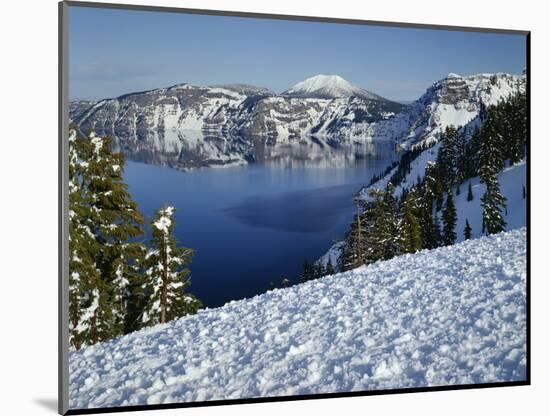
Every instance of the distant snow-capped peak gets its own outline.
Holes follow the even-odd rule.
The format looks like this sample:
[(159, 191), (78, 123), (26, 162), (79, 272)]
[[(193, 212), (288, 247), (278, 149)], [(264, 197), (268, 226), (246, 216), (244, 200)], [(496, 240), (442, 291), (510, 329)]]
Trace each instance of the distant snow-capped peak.
[(382, 97), (379, 96), (352, 84), (340, 76), (336, 75), (326, 75), (320, 74), (309, 78), (296, 84), (281, 94), (286, 96), (306, 98), (344, 98), (353, 96), (357, 96), (377, 100), (382, 100)]

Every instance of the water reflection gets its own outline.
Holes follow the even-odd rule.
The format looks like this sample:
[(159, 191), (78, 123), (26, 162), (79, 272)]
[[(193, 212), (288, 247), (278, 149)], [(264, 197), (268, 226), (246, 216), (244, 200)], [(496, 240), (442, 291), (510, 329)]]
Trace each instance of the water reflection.
[(177, 130), (179, 131), (139, 132), (131, 136), (114, 136), (114, 147), (116, 151), (121, 151), (131, 160), (149, 164), (167, 166), (182, 170), (187, 170), (202, 167), (221, 167), (245, 165), (253, 163), (262, 164), (276, 168), (293, 168), (297, 167), (318, 168), (343, 168), (351, 166), (366, 165), (374, 159), (388, 160), (394, 152), (392, 143), (340, 143), (336, 140), (311, 137), (270, 138), (262, 137), (214, 134), (205, 134), (200, 131)]

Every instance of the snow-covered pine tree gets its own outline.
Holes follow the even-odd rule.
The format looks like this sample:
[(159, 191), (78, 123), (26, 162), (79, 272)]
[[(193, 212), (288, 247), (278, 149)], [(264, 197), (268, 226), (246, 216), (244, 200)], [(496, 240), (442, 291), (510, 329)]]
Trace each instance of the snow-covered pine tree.
[(88, 138), (77, 136), (75, 131), (71, 129), (69, 142), (70, 176), (70, 248), (71, 254), (69, 280), (70, 287), (71, 333), (80, 339), (72, 344), (76, 347), (100, 342), (129, 331), (126, 322), (127, 311), (128, 283), (131, 279), (127, 269), (133, 267), (133, 253), (140, 250), (139, 244), (127, 242), (129, 238), (139, 235), (141, 231), (139, 224), (141, 217), (122, 180), (123, 158), (111, 152), (109, 139), (96, 137), (92, 132)]
[(482, 175), (481, 177), (486, 186), (486, 191), (481, 200), (483, 212), (482, 217), (482, 230), (487, 235), (505, 231), (506, 227), (506, 223), (501, 212), (506, 209), (506, 198), (502, 195), (496, 174), (490, 172), (482, 168)]
[(506, 199), (501, 193), (497, 175), (503, 167), (502, 137), (496, 124), (497, 115), (496, 114), (497, 110), (495, 106), (488, 109), (489, 116), (486, 123), (483, 128), (483, 132), (480, 151), (480, 174), (481, 180), (486, 186), (486, 191), (481, 199), (483, 211), (482, 222), (482, 231), (488, 235), (505, 230), (506, 224), (501, 213), (506, 209)]
[(481, 130), (481, 138), (479, 150), (479, 174), (481, 175), (484, 168), (488, 168), (495, 174), (504, 168), (504, 156), (503, 134), (500, 122), (502, 110), (499, 106), (492, 106), (487, 109), (487, 119)]
[(91, 343), (89, 330), (92, 325), (93, 312), (98, 301), (98, 293), (94, 290), (101, 278), (100, 274), (95, 265), (95, 255), (98, 249), (98, 244), (90, 228), (90, 220), (92, 216), (89, 198), (82, 185), (83, 178), (86, 174), (88, 163), (85, 159), (87, 142), (77, 137), (76, 131), (72, 128), (69, 132), (69, 187), (68, 191), (69, 197), (69, 342), (72, 347), (78, 350), (82, 347)]
[(394, 195), (394, 186), (390, 183), (385, 191), (375, 190), (370, 194), (374, 202), (374, 206), (370, 212), (372, 225), (366, 239), (366, 255), (367, 264), (380, 260), (386, 260), (391, 258), (400, 253), (399, 241), (397, 200)]
[(124, 159), (120, 153), (113, 153), (111, 149), (111, 139), (107, 137), (98, 137), (91, 133), (89, 137), (90, 147), (90, 153), (88, 159), (88, 174), (84, 179), (86, 188), (90, 198), (93, 215), (93, 221), (92, 232), (100, 245), (96, 257), (96, 263), (102, 277), (106, 293), (101, 293), (101, 297), (106, 297), (106, 303), (110, 305), (113, 322), (104, 324), (111, 328), (111, 333), (107, 339), (126, 333), (130, 329), (128, 305), (132, 303), (130, 299), (132, 292), (131, 287), (136, 276), (135, 265), (143, 250), (140, 243), (132, 242), (132, 239), (142, 234), (143, 218), (131, 196), (123, 179)]
[[(112, 286), (119, 289), (119, 296), (113, 296), (112, 302), (118, 302), (116, 310), (125, 310), (124, 318), (124, 327), (123, 329), (125, 334), (138, 330), (141, 326), (140, 317), (144, 306), (144, 302), (142, 289), (144, 281), (143, 271), (145, 255), (147, 254), (147, 249), (144, 244), (126, 244), (121, 256), (117, 261), (117, 265), (115, 273), (116, 276)], [(123, 323), (120, 319), (119, 324)]]
[(457, 236), (455, 231), (456, 225), (457, 216), (456, 209), (453, 199), (453, 195), (450, 189), (447, 193), (447, 196), (445, 206), (443, 213), (443, 245), (452, 245), (455, 241)]
[(472, 231), (472, 229), (468, 221), (468, 219), (466, 219), (464, 230), (463, 232), (465, 241), (466, 240), (471, 239)]
[(152, 248), (145, 257), (145, 276), (144, 291), (146, 303), (142, 316), (142, 326), (150, 326), (167, 322), (195, 312), (202, 306), (200, 301), (193, 295), (185, 291), (191, 282), (189, 278), (190, 272), (188, 268), (193, 253), (191, 249), (177, 246), (173, 232), (175, 225), (174, 216), (175, 208), (168, 206), (158, 210), (156, 216), (151, 220), (152, 236)]
[(457, 172), (459, 156), (458, 145), (458, 132), (454, 127), (450, 126), (445, 131), (442, 137), (442, 142), (437, 159), (438, 177), (441, 182), (443, 189), (448, 189), (451, 185), (457, 181)]
[(497, 105), (498, 109), (497, 113), (498, 117), (498, 121), (499, 131), (501, 131), (503, 136), (506, 139), (502, 141), (503, 148), (503, 158), (504, 162), (509, 159), (510, 159), (513, 152), (514, 143), (512, 106), (512, 102), (509, 98), (505, 98), (507, 99), (500, 100)]
[(509, 159), (511, 163), (516, 163), (525, 158), (525, 153), (527, 138), (527, 104), (525, 92), (521, 91), (507, 99), (506, 104), (506, 123), (504, 132), (507, 138), (506, 143), (507, 158)]

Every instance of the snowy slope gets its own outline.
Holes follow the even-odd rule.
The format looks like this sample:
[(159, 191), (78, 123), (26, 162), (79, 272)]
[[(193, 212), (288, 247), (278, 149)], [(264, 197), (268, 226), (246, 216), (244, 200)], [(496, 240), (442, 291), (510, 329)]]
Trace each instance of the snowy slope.
[(70, 407), (74, 409), (100, 407), (321, 393), (524, 380), (526, 375), (526, 231), (521, 229), (412, 255), (407, 255), (288, 288), (275, 290), (253, 298), (235, 302), (163, 325), (141, 331), (70, 354)]
[[(504, 216), (506, 223), (506, 230), (511, 230), (526, 226), (527, 203), (523, 196), (522, 191), (527, 179), (525, 161), (504, 169), (497, 175), (502, 194), (506, 199), (507, 209)], [(457, 243), (464, 240), (463, 230), (467, 219), (472, 229), (472, 238), (476, 238), (482, 235), (482, 213), (481, 198), (487, 189), (478, 176), (460, 185), (460, 196), (453, 193), (453, 197), (457, 212), (456, 232), (457, 236)], [(418, 176), (423, 177), (427, 163), (436, 160), (439, 144), (421, 153), (411, 164), (411, 171), (406, 177), (403, 183), (397, 186), (395, 192), (397, 196), (401, 195), (403, 188), (409, 188), (415, 183)], [(345, 244), (344, 241), (338, 241), (331, 246), (324, 255), (316, 261), (326, 267), (329, 257), (333, 265), (337, 265)], [(371, 186), (362, 188), (358, 194), (359, 199), (369, 200), (368, 190), (375, 187), (384, 189), (395, 170), (395, 169)], [(472, 185), (473, 201), (467, 201), (468, 184), (470, 181)]]
[[(505, 229), (510, 230), (526, 226), (526, 201), (523, 197), (522, 190), (526, 183), (527, 178), (526, 173), (526, 165), (524, 161), (513, 166), (505, 168), (498, 176), (498, 179), (502, 194), (507, 200), (507, 211), (503, 217), (507, 224)], [(486, 186), (480, 182), (480, 178), (476, 177), (471, 179), (473, 197), (473, 201), (467, 201), (468, 182), (463, 183), (461, 187), (461, 194), (457, 196), (453, 195), (457, 211), (457, 221), (456, 225), (457, 241), (464, 241), (463, 230), (467, 219), (472, 229), (472, 237), (475, 238), (482, 235), (482, 215), (481, 198), (485, 192)]]

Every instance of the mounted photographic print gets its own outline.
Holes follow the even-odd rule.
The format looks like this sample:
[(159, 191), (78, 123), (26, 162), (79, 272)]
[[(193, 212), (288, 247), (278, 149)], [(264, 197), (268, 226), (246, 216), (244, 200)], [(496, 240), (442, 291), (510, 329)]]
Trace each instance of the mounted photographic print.
[(60, 11), (60, 408), (62, 414), (133, 410), (529, 384), (529, 32), (106, 4), (62, 1)]

